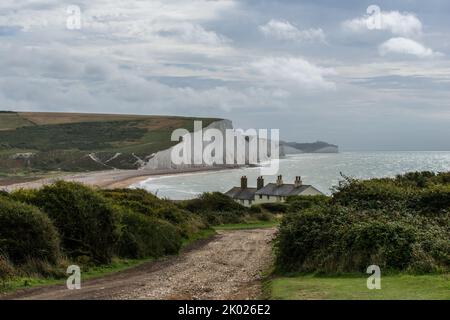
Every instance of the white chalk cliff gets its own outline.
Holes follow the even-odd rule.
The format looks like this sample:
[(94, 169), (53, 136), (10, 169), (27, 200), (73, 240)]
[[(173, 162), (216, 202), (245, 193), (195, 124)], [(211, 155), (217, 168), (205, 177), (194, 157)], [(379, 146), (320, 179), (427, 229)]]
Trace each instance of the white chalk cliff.
[[(220, 120), (212, 123), (208, 126), (202, 129), (203, 133), (210, 129), (215, 129), (221, 132), (223, 137), (223, 158), (221, 163), (214, 163), (214, 161), (206, 161), (211, 164), (205, 163), (204, 158), (196, 162), (194, 158), (194, 136), (195, 132), (191, 132), (183, 137), (183, 140), (174, 146), (168, 149), (160, 151), (150, 156), (141, 169), (181, 169), (197, 167), (225, 167), (236, 166), (237, 164), (236, 158), (237, 150), (245, 150), (245, 163), (249, 165), (249, 152), (248, 152), (250, 141), (255, 142), (258, 146), (258, 155), (259, 153), (259, 146), (265, 144), (269, 153), (269, 156), (258, 156), (257, 162), (268, 161), (270, 154), (270, 140), (260, 138), (238, 139), (234, 139), (234, 150), (229, 150), (225, 147), (226, 143), (226, 130), (233, 130), (233, 126), (231, 120)], [(179, 150), (183, 145), (185, 141), (193, 141), (191, 151), (191, 161), (188, 163), (175, 164), (172, 160), (172, 153), (174, 149)], [(201, 150), (204, 150), (211, 142), (202, 141), (203, 146)], [(235, 159), (234, 164), (230, 164), (229, 159)]]

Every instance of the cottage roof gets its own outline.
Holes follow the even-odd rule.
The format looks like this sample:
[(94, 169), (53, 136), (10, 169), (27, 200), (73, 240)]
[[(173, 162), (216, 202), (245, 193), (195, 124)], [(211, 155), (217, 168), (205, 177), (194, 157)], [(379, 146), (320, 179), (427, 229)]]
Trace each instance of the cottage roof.
[(305, 191), (307, 189), (311, 187), (310, 185), (302, 185), (296, 188), (294, 184), (286, 184), (278, 185), (275, 183), (270, 183), (266, 185), (266, 186), (255, 192), (256, 195), (282, 196), (288, 196), (299, 195)]
[(234, 199), (243, 200), (253, 200), (254, 198), (255, 193), (257, 189), (255, 188), (246, 188), (242, 189), (241, 187), (234, 187), (224, 194)]

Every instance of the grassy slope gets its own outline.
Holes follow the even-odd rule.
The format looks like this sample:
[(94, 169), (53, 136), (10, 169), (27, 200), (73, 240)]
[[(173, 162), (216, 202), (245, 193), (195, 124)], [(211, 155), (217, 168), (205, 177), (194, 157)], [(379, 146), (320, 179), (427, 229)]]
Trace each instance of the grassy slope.
[[(185, 117), (163, 116), (121, 115), (95, 114), (57, 113), (24, 113), (0, 112), (0, 172), (15, 176), (34, 171), (44, 172), (53, 171), (81, 171), (104, 170), (113, 167), (121, 169), (131, 169), (136, 167), (136, 159), (133, 154), (143, 158), (161, 150), (166, 149), (175, 144), (170, 138), (172, 131), (178, 128), (185, 128), (192, 132), (194, 120), (203, 120), (203, 127), (218, 119), (191, 118)], [(121, 156), (104, 166), (86, 156), (90, 153), (94, 153), (102, 160), (107, 160), (121, 152)], [(14, 159), (13, 155), (26, 152), (36, 153), (32, 159)]]
[(21, 127), (33, 125), (33, 123), (29, 121), (29, 120), (21, 116), (20, 114), (11, 112), (0, 112), (0, 131), (3, 130), (12, 130), (16, 128)]
[(367, 289), (366, 282), (368, 276), (330, 276), (324, 277), (309, 275), (305, 275), (290, 277), (278, 277), (269, 281), (268, 286), (269, 294), (271, 299), (290, 300), (318, 299), (343, 300), (400, 300), (404, 299), (415, 300), (423, 300), (427, 299), (438, 300), (450, 300), (450, 275), (441, 275), (437, 274), (429, 275), (381, 275), (381, 290), (371, 290)]

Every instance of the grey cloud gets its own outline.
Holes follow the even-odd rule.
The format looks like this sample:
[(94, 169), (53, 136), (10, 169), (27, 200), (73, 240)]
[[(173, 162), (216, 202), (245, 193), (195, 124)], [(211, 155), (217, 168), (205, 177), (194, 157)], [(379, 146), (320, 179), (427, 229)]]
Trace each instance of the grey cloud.
[[(72, 31), (65, 28), (66, 13), (65, 8), (71, 1), (21, 1), (4, 0), (0, 5), (0, 101), (1, 109), (171, 114), (223, 117), (232, 119), (237, 126), (279, 128), (284, 138), (294, 140), (327, 140), (341, 145), (343, 149), (362, 148), (370, 142), (373, 148), (404, 146), (412, 148), (450, 148), (441, 136), (450, 136), (449, 96), (450, 66), (448, 55), (431, 59), (419, 59), (407, 56), (379, 55), (378, 46), (393, 37), (390, 31), (370, 33), (365, 36), (350, 34), (340, 28), (343, 21), (363, 16), (370, 1), (252, 1), (211, 1), (195, 0), (193, 4), (182, 0), (160, 1), (79, 0), (85, 24), (81, 30)], [(413, 39), (436, 52), (446, 53), (450, 47), (449, 25), (445, 9), (450, 5), (438, 0), (398, 2), (379, 0), (383, 11), (411, 12), (418, 16), (422, 24), (420, 37)], [(276, 41), (262, 35), (259, 27), (272, 20), (289, 22), (297, 30), (321, 30), (327, 35), (327, 42), (282, 40)]]

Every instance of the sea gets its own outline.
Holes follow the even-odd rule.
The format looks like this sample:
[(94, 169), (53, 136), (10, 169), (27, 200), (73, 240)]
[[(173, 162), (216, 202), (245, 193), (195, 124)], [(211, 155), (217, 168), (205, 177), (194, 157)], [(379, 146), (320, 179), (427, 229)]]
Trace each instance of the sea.
[[(399, 174), (414, 171), (426, 171), (443, 172), (450, 171), (450, 151), (438, 151), (434, 152), (426, 151), (392, 151), (384, 152), (344, 152), (333, 154), (307, 154), (289, 155), (280, 160), (279, 174), (283, 176), (284, 183), (293, 183), (296, 176), (301, 176), (304, 184), (312, 185), (326, 194), (331, 194), (334, 186), (338, 185), (344, 176), (360, 179), (364, 179), (384, 177), (393, 177)], [(131, 187), (142, 188), (155, 194), (159, 197), (175, 200), (189, 199), (194, 198), (204, 192), (211, 192), (216, 191), (225, 192), (234, 186), (240, 186), (240, 176), (247, 175), (249, 187), (256, 186), (256, 180), (260, 173), (260, 168), (254, 167), (244, 167), (244, 168), (160, 176), (152, 177)], [(265, 183), (277, 181), (275, 176), (264, 176)]]

